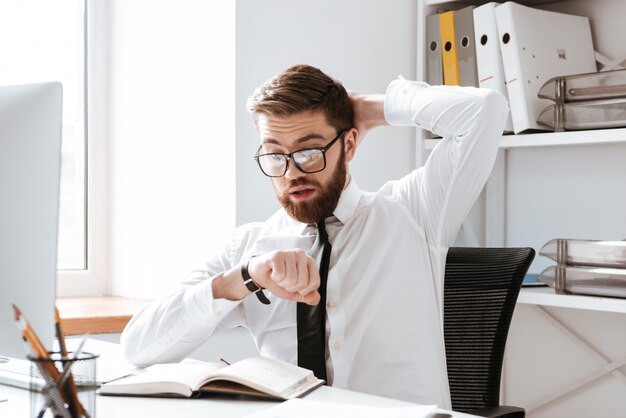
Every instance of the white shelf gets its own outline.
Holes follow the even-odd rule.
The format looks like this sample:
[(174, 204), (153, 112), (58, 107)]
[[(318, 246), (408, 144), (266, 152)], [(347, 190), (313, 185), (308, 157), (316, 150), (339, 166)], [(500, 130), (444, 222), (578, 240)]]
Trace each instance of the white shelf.
[(554, 289), (547, 287), (539, 288), (523, 288), (520, 293), (517, 302), (524, 304), (577, 309), (609, 312), (622, 313), (626, 313), (626, 299), (578, 295), (563, 295), (555, 294)]
[[(626, 143), (626, 128), (621, 128), (617, 129), (612, 129), (562, 132), (556, 133), (552, 132), (514, 135), (504, 135), (499, 146), (504, 149), (527, 147), (558, 146), (587, 145), (615, 143)], [(430, 150), (434, 148), (440, 139), (426, 139), (424, 145), (425, 149)]]
[[(489, 2), (489, 0), (480, 1), (466, 0), (424, 0), (424, 4), (428, 6), (446, 5), (455, 4), (470, 4), (475, 5)], [(516, 2), (522, 4), (530, 6), (534, 6), (547, 3), (552, 3), (564, 0), (516, 0)]]

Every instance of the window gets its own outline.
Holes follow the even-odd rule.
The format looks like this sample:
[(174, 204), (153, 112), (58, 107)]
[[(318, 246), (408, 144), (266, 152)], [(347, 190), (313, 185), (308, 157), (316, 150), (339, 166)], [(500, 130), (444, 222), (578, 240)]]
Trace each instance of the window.
[(86, 62), (85, 43), (86, 37), (85, 0), (0, 0), (0, 85), (21, 84), (54, 80), (63, 83), (63, 132), (59, 230), (58, 269), (63, 270), (83, 270), (87, 268), (86, 247), (86, 140)]
[(113, 2), (93, 0), (0, 0), (0, 85), (56, 80), (64, 84), (64, 109), (57, 297), (115, 295), (137, 297), (152, 297), (199, 266), (234, 225), (235, 85), (235, 3), (227, 0), (141, 0)]

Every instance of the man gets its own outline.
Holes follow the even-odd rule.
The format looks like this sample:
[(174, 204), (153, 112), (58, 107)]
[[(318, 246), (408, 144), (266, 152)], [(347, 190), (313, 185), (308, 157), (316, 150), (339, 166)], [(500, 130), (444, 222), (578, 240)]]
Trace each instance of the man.
[[(250, 330), (262, 355), (310, 367), (306, 362), (321, 358), (322, 370), (316, 369), (333, 386), (416, 402), (450, 408), (443, 336), (443, 278), (447, 250), (491, 171), (506, 118), (507, 104), (502, 96), (489, 90), (457, 87), (437, 87), (401, 79), (391, 82), (385, 95), (349, 95), (341, 85), (313, 66), (294, 66), (258, 88), (248, 103), (261, 143), (255, 156), (262, 172), (269, 177), (282, 208), (263, 223), (248, 224), (238, 228), (224, 248), (207, 263), (206, 269), (193, 275), (178, 292), (136, 314), (123, 333), (122, 340), (128, 360), (138, 365), (181, 360), (218, 330), (242, 325)], [(358, 144), (368, 130), (385, 124), (420, 126), (444, 137), (423, 166), (397, 181), (387, 183), (376, 193), (361, 192), (349, 173), (349, 162), (354, 158)], [(319, 247), (325, 251), (320, 265), (307, 251)], [(306, 329), (322, 316), (321, 333)], [(305, 344), (316, 339), (321, 342), (322, 354)], [(327, 234), (331, 246), (321, 244)]]

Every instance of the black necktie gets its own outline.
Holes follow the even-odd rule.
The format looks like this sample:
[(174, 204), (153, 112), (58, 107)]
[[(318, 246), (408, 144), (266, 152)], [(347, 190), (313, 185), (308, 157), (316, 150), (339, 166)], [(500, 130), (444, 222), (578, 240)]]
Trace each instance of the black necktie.
[(309, 255), (319, 261), (319, 269), (321, 282), (318, 291), (321, 297), (319, 304), (314, 306), (301, 303), (297, 303), (298, 361), (298, 365), (313, 371), (317, 378), (327, 380), (325, 361), (326, 353), (325, 331), (326, 301), (326, 289), (329, 266), (331, 247), (325, 227), (325, 218), (317, 223), (318, 233)]

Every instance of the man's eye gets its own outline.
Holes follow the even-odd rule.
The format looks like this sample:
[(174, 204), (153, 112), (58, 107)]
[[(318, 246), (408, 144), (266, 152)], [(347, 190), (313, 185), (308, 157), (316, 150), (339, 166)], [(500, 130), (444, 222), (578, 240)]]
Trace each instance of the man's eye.
[(309, 150), (304, 150), (297, 153), (294, 157), (303, 162), (313, 160), (317, 158), (321, 155), (320, 151), (316, 149), (313, 149)]

